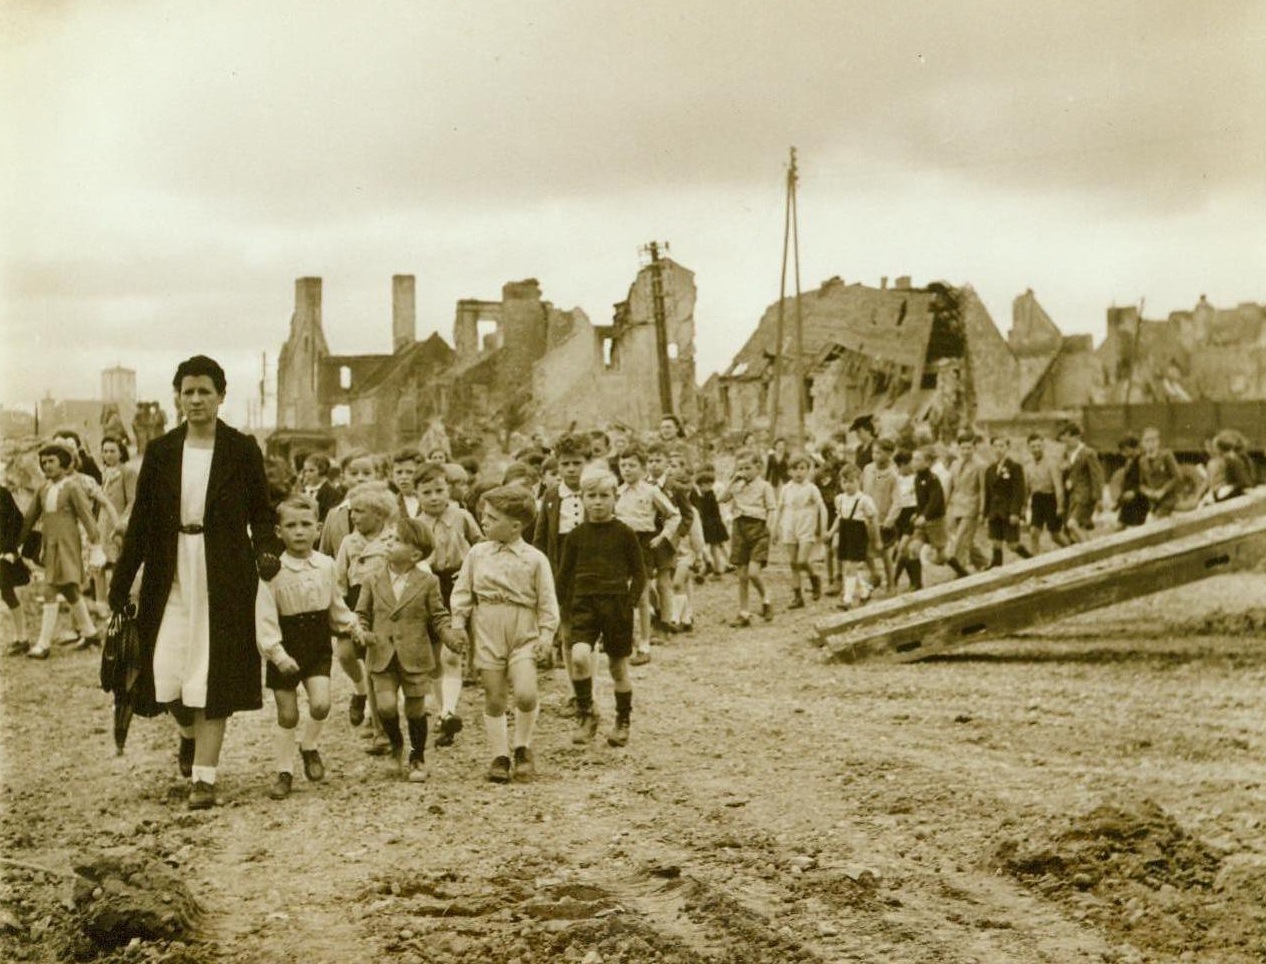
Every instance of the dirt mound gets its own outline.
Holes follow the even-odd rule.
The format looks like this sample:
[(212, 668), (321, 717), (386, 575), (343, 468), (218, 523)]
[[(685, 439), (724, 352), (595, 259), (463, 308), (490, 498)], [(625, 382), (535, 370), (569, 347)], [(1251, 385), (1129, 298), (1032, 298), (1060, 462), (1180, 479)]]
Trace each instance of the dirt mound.
[(1088, 918), (1143, 949), (1175, 954), (1195, 950), (1211, 954), (1223, 961), (1257, 961), (1266, 956), (1266, 931), (1243, 925), (1266, 896), (1260, 885), (1266, 882), (1266, 875), (1243, 873), (1230, 878), (1235, 884), (1228, 887), (1225, 874), (1219, 875), (1225, 857), (1183, 829), (1174, 818), (1149, 799), (1135, 802), (1105, 804), (1065, 821), (1053, 831), (1038, 831), (1024, 840), (1005, 840), (994, 854), (1002, 869), (1048, 897), (1074, 906), (1077, 916)]

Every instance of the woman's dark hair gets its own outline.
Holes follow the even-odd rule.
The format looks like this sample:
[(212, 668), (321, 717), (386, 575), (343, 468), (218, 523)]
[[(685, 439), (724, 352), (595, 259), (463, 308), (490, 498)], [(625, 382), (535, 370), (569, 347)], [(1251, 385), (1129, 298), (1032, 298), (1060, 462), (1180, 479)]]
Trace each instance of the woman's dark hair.
[(120, 464), (124, 464), (129, 461), (130, 455), (126, 440), (116, 435), (107, 435), (102, 440), (102, 447), (107, 443), (114, 443), (120, 454)]
[(205, 355), (195, 355), (181, 362), (177, 369), (172, 383), (175, 390), (180, 392), (183, 377), (191, 377), (208, 376), (212, 381), (217, 393), (222, 396), (226, 393), (227, 381), (224, 370), (216, 361)]

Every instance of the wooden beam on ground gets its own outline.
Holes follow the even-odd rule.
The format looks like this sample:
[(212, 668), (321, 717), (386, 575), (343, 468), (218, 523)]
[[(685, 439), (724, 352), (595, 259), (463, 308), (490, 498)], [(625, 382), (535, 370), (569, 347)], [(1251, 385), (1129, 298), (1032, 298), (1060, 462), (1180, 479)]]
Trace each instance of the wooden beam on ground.
[(1156, 546), (1224, 524), (1240, 520), (1266, 517), (1266, 487), (1221, 504), (1185, 513), (1093, 539), (1088, 542), (1041, 554), (1029, 560), (1017, 560), (1003, 567), (940, 583), (921, 590), (879, 600), (850, 611), (826, 616), (814, 625), (820, 641), (828, 642), (836, 636), (855, 637), (869, 626), (885, 622), (901, 614), (911, 616), (916, 612), (966, 598), (978, 598), (991, 591), (1024, 584), (1032, 580), (1135, 550)]
[(1063, 618), (1225, 573), (1251, 568), (1266, 560), (1266, 516), (1230, 522), (1156, 546), (1146, 546), (1063, 571), (1052, 572), (1019, 585), (999, 586), (975, 596), (950, 600), (869, 624), (854, 633), (833, 635), (826, 641), (834, 659), (851, 662), (869, 658), (905, 662), (926, 658), (972, 642), (1003, 636), (1033, 625)]

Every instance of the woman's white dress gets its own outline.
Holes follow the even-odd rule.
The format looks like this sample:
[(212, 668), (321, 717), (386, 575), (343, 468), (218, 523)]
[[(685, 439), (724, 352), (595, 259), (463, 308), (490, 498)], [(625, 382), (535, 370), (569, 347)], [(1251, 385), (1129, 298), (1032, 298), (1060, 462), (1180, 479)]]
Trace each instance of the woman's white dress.
[[(157, 637), (153, 662), (156, 700), (161, 703), (180, 701), (187, 707), (204, 708), (206, 703), (210, 642), (210, 629), (206, 556), (203, 534), (179, 533), (176, 570)], [(203, 524), (213, 449), (194, 448), (186, 443), (183, 447), (181, 477), (181, 525)]]

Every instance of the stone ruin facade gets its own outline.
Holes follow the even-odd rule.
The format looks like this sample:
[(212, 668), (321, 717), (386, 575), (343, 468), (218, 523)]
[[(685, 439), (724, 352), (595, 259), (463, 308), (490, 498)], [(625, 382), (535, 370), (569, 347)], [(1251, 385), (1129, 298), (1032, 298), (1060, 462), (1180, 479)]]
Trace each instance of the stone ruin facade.
[[(838, 433), (857, 415), (873, 415), (882, 431), (910, 422), (923, 425), (938, 439), (951, 439), (961, 426), (1021, 435), (1079, 417), (1086, 406), (1128, 402), (1243, 401), (1266, 399), (1266, 308), (1251, 302), (1220, 311), (1202, 298), (1192, 311), (1174, 312), (1164, 321), (1141, 320), (1135, 308), (1109, 308), (1106, 337), (1097, 347), (1091, 335), (1064, 335), (1029, 289), (1013, 301), (1011, 325), (1005, 338), (972, 288), (937, 282), (919, 288), (902, 276), (890, 287), (885, 279), (878, 288), (834, 278), (801, 296), (807, 431), (820, 441)], [(773, 408), (773, 363), (779, 305), (774, 302), (729, 367), (704, 385), (702, 406), (707, 425), (716, 432), (738, 432), (768, 428)], [(794, 297), (784, 301), (783, 370), (779, 385), (779, 434), (791, 436), (795, 430)]]
[[(652, 427), (660, 417), (651, 272), (649, 265), (640, 271), (624, 300), (615, 305), (611, 325), (594, 325), (581, 309), (560, 310), (544, 299), (537, 279), (505, 283), (499, 300), (462, 299), (456, 304), (452, 346), (436, 333), (419, 342), (416, 337), (416, 297), (414, 276), (393, 277), (391, 354), (337, 355), (330, 352), (323, 327), (320, 278), (299, 278), (295, 284), (295, 308), (278, 363), (278, 429), (337, 433), (343, 442), (381, 452), (416, 441), (437, 421), (468, 435), (506, 439), (513, 431), (541, 428), (553, 432), (573, 427), (621, 425), (639, 429)], [(697, 416), (694, 346), (694, 274), (667, 258), (658, 263), (663, 286), (674, 412), (688, 421)]]

